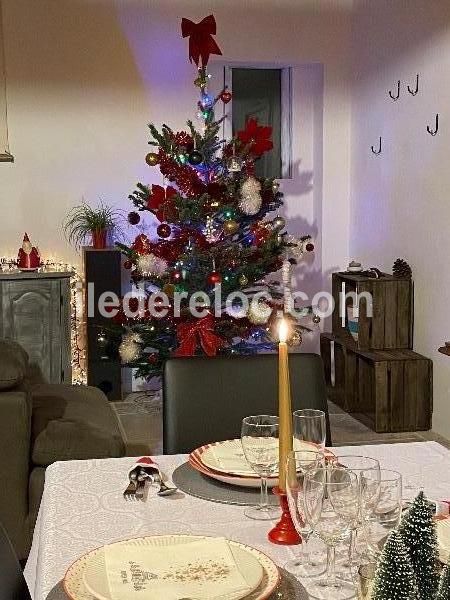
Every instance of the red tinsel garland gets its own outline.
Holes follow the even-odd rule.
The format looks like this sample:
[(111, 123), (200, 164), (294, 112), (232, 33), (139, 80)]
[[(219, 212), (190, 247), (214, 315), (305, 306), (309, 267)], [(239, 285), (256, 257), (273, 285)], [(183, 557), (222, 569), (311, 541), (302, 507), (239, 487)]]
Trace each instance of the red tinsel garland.
[(196, 171), (188, 165), (181, 165), (177, 163), (175, 159), (167, 155), (167, 153), (160, 149), (158, 154), (159, 158), (159, 164), (162, 175), (172, 182), (176, 183), (177, 186), (181, 193), (191, 197), (197, 195), (198, 190), (202, 188), (203, 184)]

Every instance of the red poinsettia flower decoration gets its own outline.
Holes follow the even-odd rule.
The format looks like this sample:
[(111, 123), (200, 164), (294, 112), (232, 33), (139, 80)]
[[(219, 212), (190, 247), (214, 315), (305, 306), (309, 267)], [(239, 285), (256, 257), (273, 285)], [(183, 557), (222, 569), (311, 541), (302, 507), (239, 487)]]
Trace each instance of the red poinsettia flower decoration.
[(175, 205), (172, 198), (177, 194), (177, 190), (169, 185), (167, 188), (157, 185), (152, 185), (150, 194), (147, 201), (147, 208), (154, 213), (157, 218), (160, 222), (173, 220), (173, 214), (175, 210)]
[(272, 127), (268, 126), (259, 126), (256, 118), (251, 118), (247, 120), (245, 129), (238, 132), (237, 136), (241, 143), (246, 146), (249, 146), (249, 153), (253, 154), (254, 156), (259, 157), (265, 152), (270, 151), (273, 147), (273, 143), (271, 139), (272, 131)]

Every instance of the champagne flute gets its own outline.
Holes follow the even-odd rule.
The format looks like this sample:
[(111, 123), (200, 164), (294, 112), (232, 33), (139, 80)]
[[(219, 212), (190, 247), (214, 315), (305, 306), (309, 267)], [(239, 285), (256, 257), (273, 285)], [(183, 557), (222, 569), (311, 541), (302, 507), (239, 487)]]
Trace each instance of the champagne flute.
[[(373, 482), (379, 481), (380, 475), (380, 465), (378, 460), (370, 457), (363, 456), (335, 454), (331, 459), (335, 464), (346, 468), (357, 474), (358, 477), (361, 481), (361, 474), (364, 472), (368, 473), (373, 471)], [(349, 548), (348, 549), (348, 555), (347, 566), (359, 566), (358, 554), (356, 549), (358, 538), (358, 531), (361, 527), (363, 523), (363, 519), (361, 509), (357, 519), (351, 531)]]
[(279, 460), (279, 420), (277, 416), (266, 415), (247, 416), (242, 420), (241, 439), (242, 447), (246, 459), (251, 467), (261, 478), (261, 492), (259, 505), (250, 507), (244, 513), (247, 517), (258, 520), (272, 520), (280, 515), (280, 507), (270, 506), (268, 502), (267, 483), (267, 478), (275, 473), (278, 468)]
[(350, 470), (332, 464), (306, 473), (304, 483), (304, 503), (306, 520), (313, 531), (328, 547), (327, 558), (327, 578), (312, 582), (308, 587), (308, 593), (312, 596), (318, 598), (333, 598), (333, 600), (346, 600), (355, 596), (355, 587), (352, 581), (336, 576), (335, 560), (336, 546), (347, 538), (358, 517), (359, 509), (359, 485), (358, 476)]
[[(309, 444), (313, 444), (323, 451), (325, 450), (326, 432), (326, 419), (325, 412), (321, 410), (311, 409), (301, 409), (293, 412), (293, 432), (294, 440), (298, 440), (300, 442), (305, 442)], [(294, 442), (294, 447), (298, 449), (299, 445)]]
[(364, 532), (368, 546), (368, 550), (371, 557), (376, 559), (379, 555), (390, 532), (399, 526), (402, 513), (402, 477), (400, 473), (391, 470), (381, 469), (379, 475), (379, 480), (372, 470), (361, 472), (361, 502), (364, 515)]
[(324, 564), (317, 565), (311, 561), (309, 549), (307, 548), (309, 540), (312, 534), (312, 529), (305, 516), (304, 498), (303, 487), (305, 474), (316, 469), (324, 464), (324, 460), (323, 453), (319, 449), (311, 450), (294, 451), (290, 452), (287, 458), (286, 479), (286, 491), (290, 513), (295, 527), (302, 539), (301, 544), (301, 553), (300, 557), (292, 559), (285, 564), (284, 568), (288, 571), (299, 577), (312, 577), (323, 574), (325, 570)]

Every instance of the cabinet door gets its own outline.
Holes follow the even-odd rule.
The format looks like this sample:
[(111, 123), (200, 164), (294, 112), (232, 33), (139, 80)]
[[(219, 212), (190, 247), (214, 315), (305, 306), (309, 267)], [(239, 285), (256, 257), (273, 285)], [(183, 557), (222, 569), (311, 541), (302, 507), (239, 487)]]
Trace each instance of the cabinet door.
[(22, 345), (27, 352), (31, 362), (39, 365), (46, 380), (50, 382), (61, 382), (61, 293), (59, 280), (45, 280), (31, 280), (9, 281), (2, 283), (2, 306), (3, 336), (15, 340)]

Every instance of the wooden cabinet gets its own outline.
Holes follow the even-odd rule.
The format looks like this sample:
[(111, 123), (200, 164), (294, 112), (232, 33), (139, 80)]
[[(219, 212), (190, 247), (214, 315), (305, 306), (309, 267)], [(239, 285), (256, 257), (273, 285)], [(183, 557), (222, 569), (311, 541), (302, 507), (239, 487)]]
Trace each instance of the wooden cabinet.
[(30, 362), (38, 365), (45, 379), (52, 383), (71, 382), (70, 311), (70, 281), (71, 273), (48, 272), (42, 273), (29, 273), (0, 273), (0, 338), (13, 339), (22, 345), (29, 355)]

